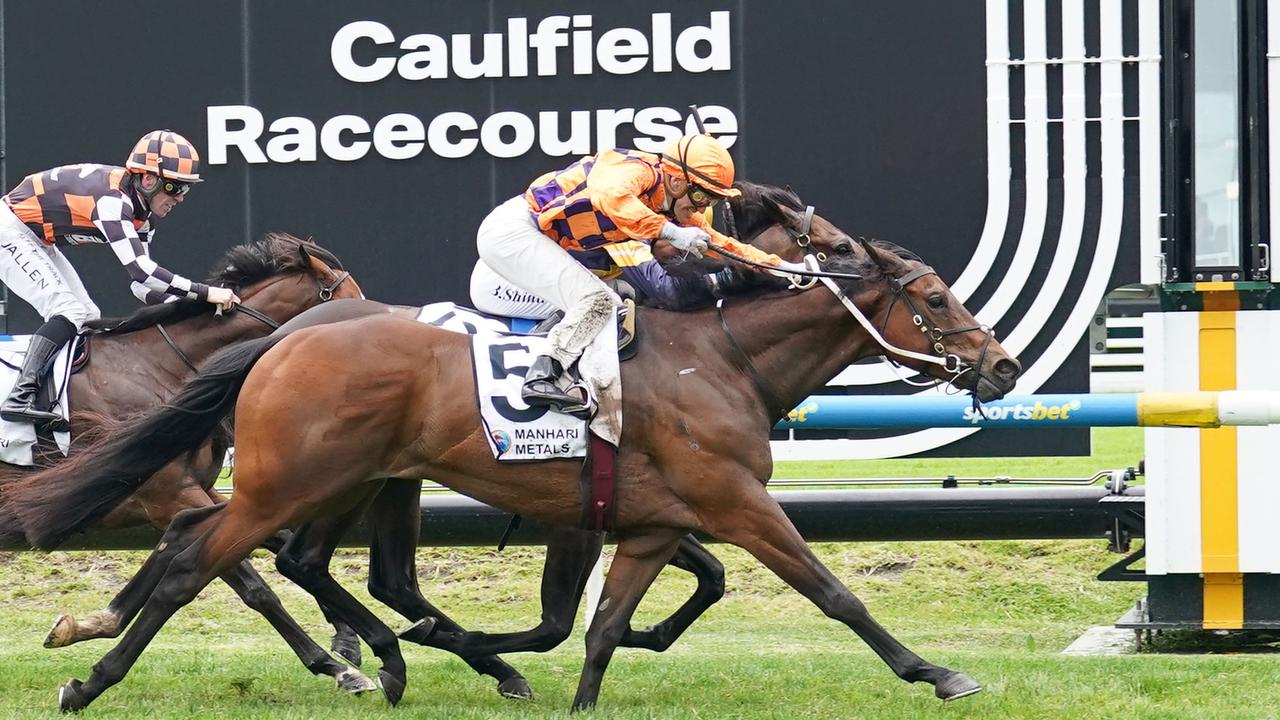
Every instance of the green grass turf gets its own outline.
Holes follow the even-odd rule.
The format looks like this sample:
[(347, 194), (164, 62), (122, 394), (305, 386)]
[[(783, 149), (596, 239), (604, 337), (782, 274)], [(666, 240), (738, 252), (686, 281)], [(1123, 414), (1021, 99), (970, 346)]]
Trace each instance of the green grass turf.
[[(815, 552), (898, 638), (928, 659), (965, 671), (985, 685), (985, 693), (945, 705), (933, 698), (930, 688), (898, 681), (865, 645), (737, 548), (711, 546), (725, 564), (728, 594), (666, 655), (620, 649), (608, 670), (597, 718), (1276, 718), (1280, 660), (1261, 652), (1086, 658), (1060, 656), (1060, 650), (1088, 626), (1112, 623), (1143, 592), (1140, 585), (1097, 582), (1093, 575), (1115, 559), (1099, 541), (1027, 542), (817, 544)], [(262, 619), (243, 607), (225, 587), (216, 583), (170, 621), (127, 678), (84, 712), (88, 718), (564, 718), (574, 693), (582, 659), (582, 623), (569, 641), (551, 653), (508, 658), (527, 675), (537, 698), (524, 703), (500, 699), (491, 680), (477, 677), (459, 661), (434, 650), (405, 645), (411, 680), (402, 706), (392, 709), (377, 695), (349, 698), (304, 670)], [(56, 688), (69, 677), (83, 677), (114, 641), (101, 640), (53, 651), (39, 647), (48, 625), (60, 610), (83, 614), (103, 606), (146, 556), (142, 553), (4, 553), (0, 563), (0, 717), (55, 718)], [(419, 551), (421, 581), (427, 596), (467, 626), (495, 631), (525, 629), (537, 621), (541, 549), (432, 548)], [(1037, 474), (1089, 475), (1097, 468), (1135, 464), (1142, 436), (1132, 431), (1099, 431), (1093, 457), (1062, 460), (1064, 469), (1038, 473), (1045, 461), (940, 461), (959, 473)], [(693, 588), (688, 575), (668, 570), (660, 577), (636, 615), (635, 626), (652, 623), (677, 606)], [(304, 627), (324, 643), (329, 634), (312, 600), (276, 575), (265, 558), (254, 560)], [(334, 563), (334, 575), (398, 631), (409, 624), (369, 599), (363, 587), (366, 559), (357, 551), (342, 551)], [(812, 478), (820, 471), (800, 466), (794, 470)], [(366, 671), (378, 667), (366, 648)]]

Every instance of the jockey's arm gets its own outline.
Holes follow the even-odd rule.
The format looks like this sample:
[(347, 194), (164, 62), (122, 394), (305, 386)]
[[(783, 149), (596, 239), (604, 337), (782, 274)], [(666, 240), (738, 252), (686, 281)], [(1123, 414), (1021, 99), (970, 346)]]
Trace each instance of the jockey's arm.
[(161, 294), (203, 301), (207, 300), (208, 285), (191, 281), (160, 266), (151, 258), (132, 223), (132, 202), (123, 196), (106, 195), (97, 200), (92, 217), (95, 226), (99, 229), (132, 280), (131, 288), (136, 296), (144, 302), (154, 302)]
[(738, 257), (742, 257), (752, 261), (773, 267), (783, 266), (784, 261), (775, 255), (763, 251), (751, 245), (736, 240), (719, 232), (709, 223), (704, 214), (694, 212), (688, 224), (702, 229), (710, 235), (710, 243), (712, 250), (721, 249)]

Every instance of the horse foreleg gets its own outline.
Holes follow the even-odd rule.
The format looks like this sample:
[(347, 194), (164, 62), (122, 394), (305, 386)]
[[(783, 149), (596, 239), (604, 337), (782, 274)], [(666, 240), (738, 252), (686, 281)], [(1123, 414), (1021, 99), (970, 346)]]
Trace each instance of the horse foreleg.
[(668, 530), (627, 536), (621, 539), (607, 575), (604, 590), (594, 618), (590, 622), (586, 638), (586, 654), (578, 688), (572, 706), (573, 712), (595, 707), (605, 671), (618, 644), (628, 628), (630, 620), (642, 597), (676, 550), (680, 535)]
[[(909, 682), (927, 682), (934, 685), (936, 696), (944, 700), (953, 700), (981, 691), (981, 686), (965, 674), (926, 662), (893, 637), (873, 619), (864, 604), (817, 559), (775, 500), (757, 483), (743, 483), (743, 496), (722, 499), (726, 506), (736, 508), (735, 512), (714, 514), (714, 519), (724, 521), (706, 529), (716, 537), (744, 548), (791, 586), (814, 603), (828, 616), (845, 624), (864, 640), (899, 677)], [(711, 512), (703, 517), (713, 517)]]
[(648, 628), (638, 631), (629, 629), (620, 642), (619, 646), (641, 648), (663, 653), (708, 609), (723, 597), (725, 590), (723, 565), (692, 535), (687, 535), (682, 538), (674, 556), (668, 564), (693, 574), (697, 581), (697, 585), (692, 596), (668, 618)]
[(546, 652), (560, 645), (571, 633), (575, 616), (591, 570), (603, 543), (603, 535), (570, 528), (548, 528), (549, 538), (541, 588), (542, 615), (540, 624), (531, 630), (507, 633), (487, 633), (476, 631), (450, 630), (438, 626), (433, 633), (414, 633), (412, 629), (404, 635), (410, 639), (466, 657), (517, 652)]
[[(416, 572), (416, 552), (421, 520), (420, 504), (421, 480), (389, 479), (373, 501), (367, 513), (372, 533), (369, 560), (368, 590), (372, 596), (416, 624), (400, 637), (415, 642), (436, 632), (455, 633), (464, 632), (463, 628), (427, 600), (421, 593)], [(515, 699), (531, 699), (533, 694), (525, 678), (513, 667), (492, 653), (460, 657), (477, 673), (497, 679), (499, 695)]]
[(385, 696), (393, 705), (399, 702), (406, 685), (406, 669), (395, 634), (331, 576), (328, 567), (337, 543), (359, 516), (377, 491), (377, 486), (353, 489), (341, 504), (351, 508), (343, 513), (304, 525), (296, 530), (292, 537), (276, 558), (276, 568), (286, 577), (314, 596), (325, 607), (330, 608), (348, 622), (382, 662), (383, 666), (379, 673), (380, 684)]

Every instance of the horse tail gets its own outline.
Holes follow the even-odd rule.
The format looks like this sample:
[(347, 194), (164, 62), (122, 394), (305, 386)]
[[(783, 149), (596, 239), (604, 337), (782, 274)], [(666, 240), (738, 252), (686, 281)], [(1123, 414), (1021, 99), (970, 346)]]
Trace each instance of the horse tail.
[(99, 522), (159, 470), (180, 455), (197, 449), (215, 434), (223, 417), (233, 408), (242, 385), (255, 363), (285, 336), (278, 334), (239, 343), (221, 350), (170, 402), (121, 423), (119, 431), (106, 433), (63, 462), (0, 488), (0, 516), (15, 518), (30, 544), (41, 549), (53, 549), (74, 533)]

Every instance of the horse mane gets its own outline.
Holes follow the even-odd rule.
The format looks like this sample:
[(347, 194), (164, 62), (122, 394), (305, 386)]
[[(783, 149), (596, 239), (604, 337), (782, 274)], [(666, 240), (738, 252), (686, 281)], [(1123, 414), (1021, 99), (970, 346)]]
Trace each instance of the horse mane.
[(738, 237), (747, 242), (769, 227), (783, 220), (782, 214), (778, 212), (777, 207), (784, 207), (797, 212), (804, 212), (805, 204), (791, 188), (754, 183), (746, 181), (736, 181), (733, 186), (740, 191), (741, 195), (729, 200)]
[[(298, 249), (303, 246), (312, 255), (334, 268), (342, 269), (342, 264), (334, 254), (314, 243), (283, 232), (268, 232), (261, 239), (232, 247), (216, 261), (206, 280), (206, 284), (229, 287), (238, 294), (245, 288), (274, 276), (289, 272), (306, 272), (310, 270)], [(160, 325), (166, 325), (213, 312), (216, 308), (208, 302), (180, 298), (169, 302), (144, 306), (125, 318), (105, 318), (88, 321), (84, 326), (103, 334), (120, 335)]]

